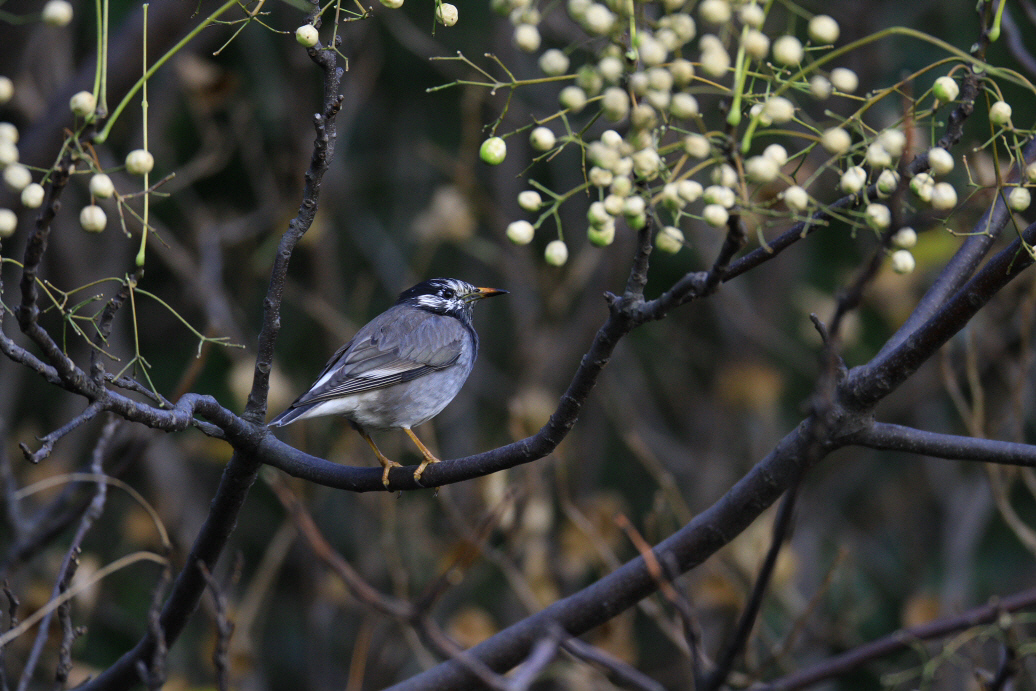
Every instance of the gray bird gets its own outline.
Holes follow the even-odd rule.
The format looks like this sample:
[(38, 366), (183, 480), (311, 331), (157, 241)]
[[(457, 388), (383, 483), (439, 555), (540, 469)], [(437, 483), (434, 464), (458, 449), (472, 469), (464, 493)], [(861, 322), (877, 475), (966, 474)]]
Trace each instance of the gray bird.
[(272, 426), (282, 426), (300, 419), (337, 414), (347, 419), (371, 447), (384, 469), (382, 482), (388, 489), (390, 468), (401, 465), (385, 457), (367, 431), (403, 428), (425, 458), (413, 475), (417, 482), (428, 465), (439, 461), (410, 429), (435, 417), (454, 398), (470, 374), (477, 354), (479, 339), (472, 325), (472, 307), (477, 300), (508, 292), (503, 290), (477, 287), (457, 279), (437, 278), (424, 281), (401, 293), (394, 305), (361, 328), (354, 337), (334, 354), (314, 384), (284, 411), (268, 423)]

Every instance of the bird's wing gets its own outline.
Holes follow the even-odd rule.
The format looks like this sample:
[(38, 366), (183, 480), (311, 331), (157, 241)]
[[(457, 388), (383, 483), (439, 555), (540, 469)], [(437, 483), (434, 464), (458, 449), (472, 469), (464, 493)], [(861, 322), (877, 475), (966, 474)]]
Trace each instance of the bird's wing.
[(379, 389), (415, 379), (453, 364), (460, 357), (465, 339), (471, 338), (464, 325), (455, 318), (446, 317), (422, 310), (409, 309), (404, 311), (391, 309), (368, 324), (332, 357), (311, 389), (298, 399), (292, 406), (309, 405), (348, 395)]

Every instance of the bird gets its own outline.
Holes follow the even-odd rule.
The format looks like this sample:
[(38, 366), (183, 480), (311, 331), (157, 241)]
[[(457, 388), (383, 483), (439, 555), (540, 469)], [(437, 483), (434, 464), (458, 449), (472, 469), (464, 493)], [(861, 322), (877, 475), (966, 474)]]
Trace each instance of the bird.
[(382, 483), (388, 490), (390, 469), (402, 465), (385, 457), (370, 435), (371, 430), (403, 429), (421, 452), (423, 460), (413, 475), (419, 484), (426, 467), (440, 461), (420, 440), (411, 429), (438, 415), (460, 390), (471, 372), (478, 351), (479, 337), (472, 324), (472, 310), (476, 301), (509, 292), (501, 289), (478, 287), (459, 279), (433, 278), (419, 283), (401, 293), (394, 305), (370, 321), (331, 357), (313, 385), (267, 425), (280, 427), (301, 419), (335, 415), (344, 417), (369, 445), (383, 468)]

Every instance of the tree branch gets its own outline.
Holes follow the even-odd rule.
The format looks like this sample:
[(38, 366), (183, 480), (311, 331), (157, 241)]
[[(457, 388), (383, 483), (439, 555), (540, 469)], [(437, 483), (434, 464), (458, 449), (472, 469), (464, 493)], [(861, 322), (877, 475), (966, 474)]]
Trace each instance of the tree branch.
[(854, 445), (880, 450), (900, 451), (953, 460), (963, 460), (1032, 467), (1036, 465), (1036, 446), (1018, 443), (930, 432), (894, 424), (875, 422), (870, 426), (857, 432), (843, 440), (848, 445)]

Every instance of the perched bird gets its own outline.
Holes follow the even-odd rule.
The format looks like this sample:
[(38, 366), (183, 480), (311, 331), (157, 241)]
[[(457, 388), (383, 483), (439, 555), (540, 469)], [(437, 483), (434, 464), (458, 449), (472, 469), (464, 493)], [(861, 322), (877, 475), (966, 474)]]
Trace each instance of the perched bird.
[(417, 482), (428, 465), (439, 461), (411, 430), (435, 416), (454, 398), (470, 374), (477, 354), (479, 339), (472, 325), (472, 307), (477, 300), (508, 292), (503, 290), (477, 287), (457, 279), (437, 278), (424, 281), (401, 293), (394, 305), (361, 328), (352, 339), (334, 354), (314, 384), (284, 411), (268, 423), (272, 426), (282, 426), (300, 419), (337, 414), (347, 419), (371, 447), (384, 469), (381, 482), (388, 488), (390, 468), (401, 466), (381, 453), (368, 431), (403, 428), (425, 458), (413, 475)]

